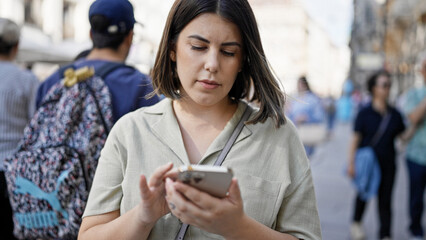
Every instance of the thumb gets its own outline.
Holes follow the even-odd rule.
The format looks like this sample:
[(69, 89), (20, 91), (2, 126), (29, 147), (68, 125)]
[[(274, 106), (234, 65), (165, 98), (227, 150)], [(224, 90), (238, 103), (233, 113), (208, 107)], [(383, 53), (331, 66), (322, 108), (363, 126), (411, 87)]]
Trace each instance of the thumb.
[(140, 194), (142, 199), (145, 200), (149, 198), (150, 194), (151, 193), (147, 183), (146, 176), (142, 174), (140, 177), (139, 184)]
[(228, 197), (233, 203), (242, 202), (241, 194), (238, 183), (237, 179), (234, 177), (231, 182), (231, 184), (229, 188), (229, 195)]

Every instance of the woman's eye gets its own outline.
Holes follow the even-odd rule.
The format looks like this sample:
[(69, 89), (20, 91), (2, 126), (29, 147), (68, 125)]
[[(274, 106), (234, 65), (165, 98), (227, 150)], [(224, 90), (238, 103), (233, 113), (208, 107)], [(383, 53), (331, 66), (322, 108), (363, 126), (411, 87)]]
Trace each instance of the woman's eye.
[(222, 53), (226, 56), (230, 56), (231, 57), (235, 56), (235, 53), (233, 52), (226, 51), (222, 51)]
[(206, 49), (204, 48), (206, 47), (196, 46), (192, 45), (191, 48), (193, 50), (198, 50), (198, 51)]

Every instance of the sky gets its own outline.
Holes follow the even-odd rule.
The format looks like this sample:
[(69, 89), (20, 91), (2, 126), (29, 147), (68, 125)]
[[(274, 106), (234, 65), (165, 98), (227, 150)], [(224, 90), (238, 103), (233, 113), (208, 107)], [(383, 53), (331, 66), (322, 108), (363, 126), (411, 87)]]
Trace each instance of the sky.
[(350, 37), (351, 24), (353, 17), (353, 1), (351, 0), (302, 0), (305, 6), (307, 11), (312, 18), (320, 24), (330, 36), (331, 40), (338, 46), (347, 45)]

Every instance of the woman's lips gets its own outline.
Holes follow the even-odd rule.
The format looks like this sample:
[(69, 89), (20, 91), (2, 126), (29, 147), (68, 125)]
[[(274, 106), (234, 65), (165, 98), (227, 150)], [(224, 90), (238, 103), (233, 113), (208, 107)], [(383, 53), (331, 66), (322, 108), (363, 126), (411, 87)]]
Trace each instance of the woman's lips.
[(206, 80), (198, 80), (199, 83), (206, 89), (215, 89), (219, 87), (220, 85), (220, 84), (214, 81)]

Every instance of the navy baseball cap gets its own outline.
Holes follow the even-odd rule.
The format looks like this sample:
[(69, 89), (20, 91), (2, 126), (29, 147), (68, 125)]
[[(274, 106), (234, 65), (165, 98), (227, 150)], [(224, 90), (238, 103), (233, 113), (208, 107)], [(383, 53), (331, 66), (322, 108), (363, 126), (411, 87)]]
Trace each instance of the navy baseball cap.
[(89, 11), (89, 22), (91, 17), (95, 15), (102, 15), (108, 19), (109, 25), (103, 33), (112, 34), (128, 33), (134, 26), (136, 22), (134, 16), (134, 12), (132, 4), (127, 0), (96, 0), (91, 4)]

